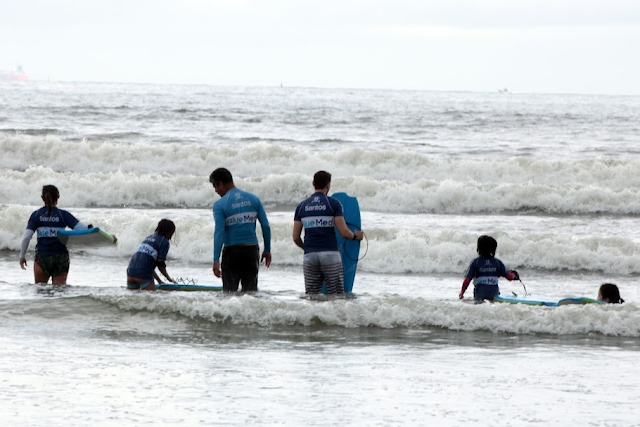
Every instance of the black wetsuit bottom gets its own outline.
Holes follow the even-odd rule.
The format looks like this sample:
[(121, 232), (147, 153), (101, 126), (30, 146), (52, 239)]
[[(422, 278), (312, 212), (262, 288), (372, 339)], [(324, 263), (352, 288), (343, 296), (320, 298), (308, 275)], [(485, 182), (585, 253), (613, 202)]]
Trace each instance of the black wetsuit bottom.
[(258, 245), (236, 245), (223, 248), (221, 266), (222, 271), (223, 289), (224, 292), (234, 292), (238, 291), (239, 284), (242, 284), (241, 292), (258, 291), (259, 250)]

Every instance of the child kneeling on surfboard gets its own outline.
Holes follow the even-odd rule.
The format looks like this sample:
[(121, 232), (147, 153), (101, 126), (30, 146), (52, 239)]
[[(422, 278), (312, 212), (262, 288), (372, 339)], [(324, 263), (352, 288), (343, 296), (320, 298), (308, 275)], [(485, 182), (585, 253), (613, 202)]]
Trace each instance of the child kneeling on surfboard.
[(132, 257), (127, 269), (127, 289), (133, 289), (150, 290), (155, 291), (155, 284), (154, 279), (159, 283), (163, 283), (155, 271), (156, 266), (169, 282), (176, 283), (169, 275), (166, 269), (166, 260), (170, 246), (170, 240), (174, 234), (176, 229), (175, 224), (170, 220), (166, 219), (162, 219), (158, 224), (154, 234), (146, 237)]
[(507, 271), (506, 267), (500, 260), (495, 257), (497, 246), (497, 241), (493, 238), (484, 234), (477, 239), (477, 252), (479, 257), (474, 259), (470, 264), (466, 272), (459, 298), (463, 299), (466, 290), (473, 279), (474, 283), (474, 300), (479, 301), (488, 300), (492, 301), (494, 297), (500, 294), (498, 284), (499, 277), (505, 277), (508, 281), (519, 280), (519, 274), (514, 270)]

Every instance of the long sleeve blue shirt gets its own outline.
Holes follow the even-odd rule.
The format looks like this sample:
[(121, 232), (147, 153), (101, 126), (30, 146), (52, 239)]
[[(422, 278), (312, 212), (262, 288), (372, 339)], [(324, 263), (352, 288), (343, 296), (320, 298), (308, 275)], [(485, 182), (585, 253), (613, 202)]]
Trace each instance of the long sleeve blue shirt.
[(258, 244), (256, 232), (256, 221), (260, 221), (264, 242), (264, 252), (271, 252), (271, 229), (263, 205), (258, 197), (250, 193), (234, 188), (226, 193), (224, 197), (215, 202), (213, 206), (213, 214), (215, 222), (215, 227), (213, 249), (213, 261), (218, 263), (223, 246), (227, 247), (237, 245)]

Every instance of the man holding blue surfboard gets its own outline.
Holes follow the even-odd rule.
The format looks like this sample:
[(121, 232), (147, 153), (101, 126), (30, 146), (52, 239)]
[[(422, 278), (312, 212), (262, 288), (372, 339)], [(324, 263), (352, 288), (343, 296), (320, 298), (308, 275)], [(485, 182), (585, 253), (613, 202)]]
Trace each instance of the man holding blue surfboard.
[[(293, 241), (304, 250), (303, 272), (304, 272), (306, 294), (318, 294), (322, 292), (323, 282), (326, 283), (326, 294), (344, 293), (344, 284), (342, 262), (334, 229), (346, 240), (362, 240), (364, 236), (362, 231), (351, 231), (345, 222), (343, 206), (337, 199), (327, 196), (331, 186), (331, 174), (325, 171), (319, 171), (314, 175), (313, 182), (315, 193), (298, 205), (294, 216)], [(304, 242), (301, 236), (303, 227), (305, 231)]]

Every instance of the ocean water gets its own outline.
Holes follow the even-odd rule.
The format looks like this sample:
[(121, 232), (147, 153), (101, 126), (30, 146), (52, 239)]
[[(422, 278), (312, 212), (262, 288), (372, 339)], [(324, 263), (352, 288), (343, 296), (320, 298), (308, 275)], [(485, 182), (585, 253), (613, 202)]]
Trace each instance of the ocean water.
[[(443, 426), (640, 426), (640, 289), (640, 97), (292, 88), (272, 88), (37, 82), (0, 84), (0, 424), (10, 426), (130, 425)], [(206, 284), (220, 284), (211, 271), (213, 224), (211, 205), (218, 198), (207, 178), (217, 166), (231, 169), (238, 187), (256, 193), (264, 202), (272, 228), (273, 265), (260, 271), (260, 291), (254, 294), (131, 292), (124, 288), (128, 258), (161, 218), (171, 218), (178, 226), (167, 264), (170, 274)], [(353, 298), (313, 301), (303, 297), (302, 253), (291, 241), (294, 206), (312, 191), (312, 174), (321, 168), (333, 174), (332, 188), (358, 197), (365, 234)], [(60, 188), (59, 207), (118, 236), (118, 245), (72, 245), (68, 287), (33, 286), (33, 238), (25, 272), (18, 265), (19, 244), (30, 213), (41, 205), (40, 192), (46, 183)], [(501, 281), (501, 292), (551, 300), (571, 296), (595, 296), (601, 282), (616, 282), (626, 303), (621, 305), (546, 307), (494, 304), (475, 305), (457, 299), (466, 267), (475, 254), (475, 241), (484, 233), (498, 239), (498, 258), (520, 273), (523, 283)]]

